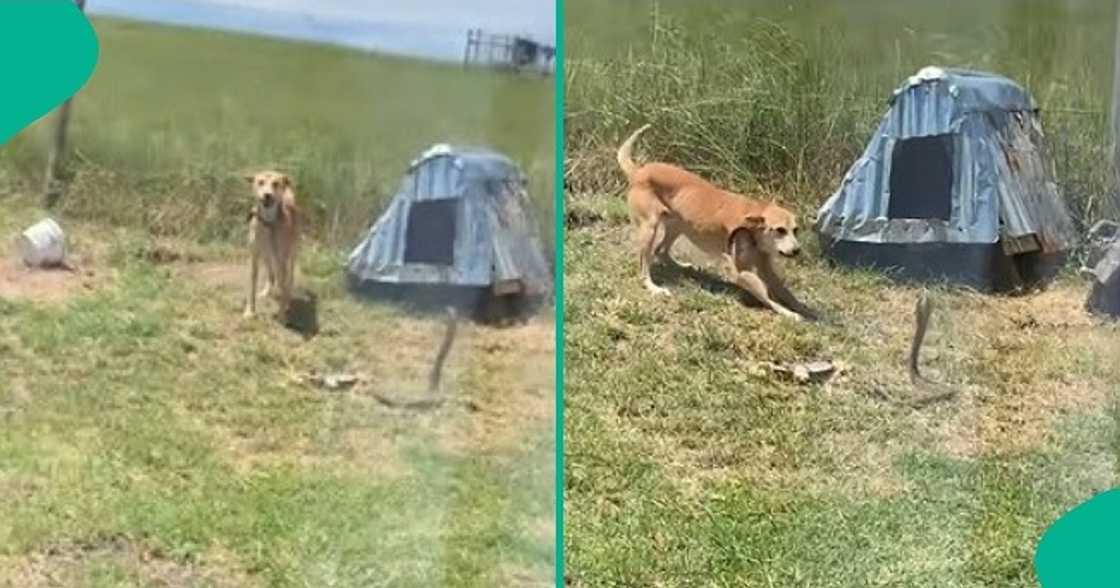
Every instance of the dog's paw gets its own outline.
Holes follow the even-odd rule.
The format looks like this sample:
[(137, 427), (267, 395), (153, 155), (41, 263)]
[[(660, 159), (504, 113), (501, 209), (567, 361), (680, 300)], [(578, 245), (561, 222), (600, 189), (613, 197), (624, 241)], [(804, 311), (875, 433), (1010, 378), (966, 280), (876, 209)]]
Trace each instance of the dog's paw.
[(667, 297), (671, 296), (671, 291), (666, 288), (658, 286), (653, 286), (649, 289), (655, 296), (662, 297)]
[(253, 310), (247, 309), (243, 312), (243, 313), (242, 317), (247, 320), (249, 320), (255, 318), (256, 314)]

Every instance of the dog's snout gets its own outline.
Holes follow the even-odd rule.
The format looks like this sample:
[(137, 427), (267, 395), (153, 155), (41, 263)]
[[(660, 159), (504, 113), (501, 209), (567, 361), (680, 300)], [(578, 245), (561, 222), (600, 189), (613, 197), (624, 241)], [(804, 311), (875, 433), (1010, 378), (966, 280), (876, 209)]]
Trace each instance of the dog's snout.
[(265, 205), (270, 205), (273, 203), (273, 199), (274, 199), (272, 194), (264, 194), (263, 197), (263, 201)]

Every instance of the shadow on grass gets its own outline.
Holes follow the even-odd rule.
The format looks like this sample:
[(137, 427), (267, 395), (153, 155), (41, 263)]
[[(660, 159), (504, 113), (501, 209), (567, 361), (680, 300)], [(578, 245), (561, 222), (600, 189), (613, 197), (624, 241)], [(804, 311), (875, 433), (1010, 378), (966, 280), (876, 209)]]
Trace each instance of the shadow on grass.
[[(651, 273), (656, 283), (664, 285), (672, 285), (679, 284), (686, 280), (699, 284), (701, 288), (708, 292), (719, 295), (735, 297), (741, 305), (751, 308), (770, 310), (750, 293), (736, 285), (729, 282), (716, 273), (695, 267), (673, 266), (663, 264), (653, 266)], [(825, 317), (818, 311), (799, 300), (795, 299), (796, 304), (786, 305), (792, 310), (796, 312), (810, 322), (822, 322), (829, 325), (840, 324), (833, 318)]]

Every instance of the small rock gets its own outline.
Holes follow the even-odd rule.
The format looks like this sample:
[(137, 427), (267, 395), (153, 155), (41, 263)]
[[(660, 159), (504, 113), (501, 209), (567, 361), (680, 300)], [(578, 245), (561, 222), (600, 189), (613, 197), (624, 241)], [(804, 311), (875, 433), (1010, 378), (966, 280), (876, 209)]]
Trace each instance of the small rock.
[(767, 364), (771, 371), (801, 384), (826, 381), (840, 371), (835, 363), (828, 361), (817, 361), (808, 363), (786, 364)]
[(359, 375), (340, 373), (323, 375), (313, 374), (305, 377), (304, 381), (332, 391), (349, 388), (360, 382), (362, 379)]

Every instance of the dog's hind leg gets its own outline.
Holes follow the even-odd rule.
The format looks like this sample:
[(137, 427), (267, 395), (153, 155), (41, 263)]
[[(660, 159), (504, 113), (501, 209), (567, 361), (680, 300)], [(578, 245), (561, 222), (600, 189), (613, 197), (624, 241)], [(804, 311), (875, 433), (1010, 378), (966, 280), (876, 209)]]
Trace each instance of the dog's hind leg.
[(646, 221), (639, 225), (638, 238), (639, 248), (640, 276), (646, 289), (657, 295), (670, 295), (669, 291), (653, 282), (651, 275), (651, 270), (654, 254), (659, 222)]
[(292, 247), (289, 245), (282, 249), (278, 246), (274, 253), (273, 262), (275, 266), (275, 282), (274, 287), (277, 292), (277, 299), (279, 306), (280, 317), (286, 317), (293, 292), (293, 281), (292, 277), (293, 257)]
[(293, 293), (293, 281), (291, 271), (291, 264), (286, 262), (282, 271), (279, 284), (280, 290), (279, 302), (281, 311), (281, 315), (286, 317), (288, 312)]
[(669, 223), (664, 223), (665, 231), (660, 242), (655, 249), (655, 258), (661, 261), (682, 269), (690, 269), (694, 267), (692, 264), (682, 262), (674, 258), (671, 253), (671, 249), (673, 245), (681, 235), (681, 231)]
[(288, 292), (290, 293), (294, 291), (296, 274), (296, 262), (298, 245), (293, 242), (288, 253), (287, 262), (286, 275)]

